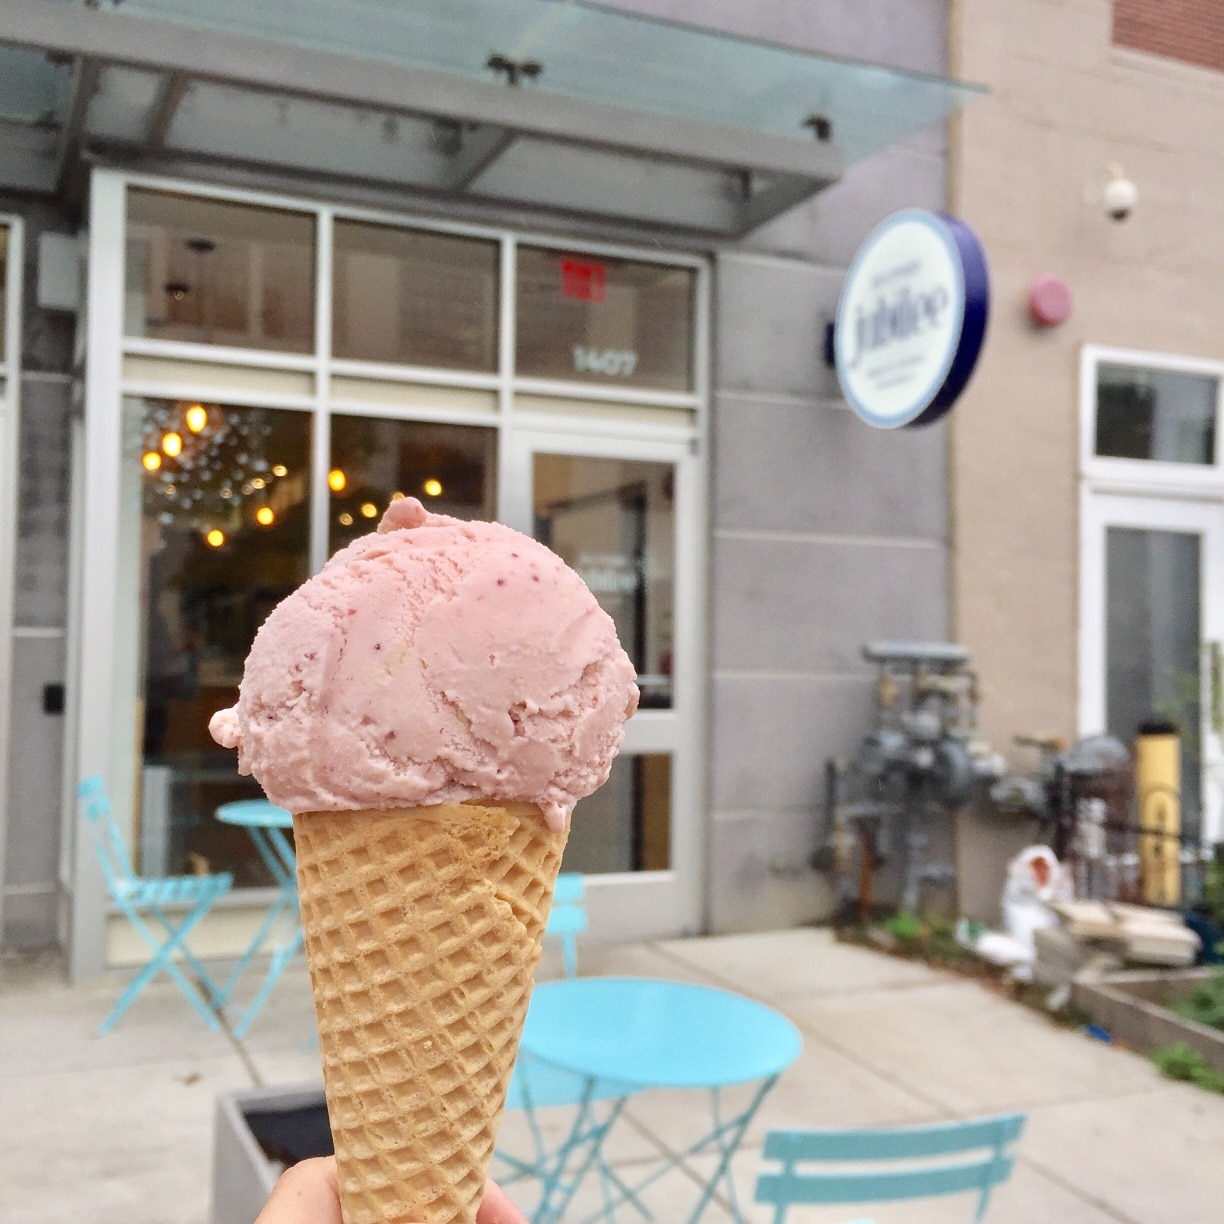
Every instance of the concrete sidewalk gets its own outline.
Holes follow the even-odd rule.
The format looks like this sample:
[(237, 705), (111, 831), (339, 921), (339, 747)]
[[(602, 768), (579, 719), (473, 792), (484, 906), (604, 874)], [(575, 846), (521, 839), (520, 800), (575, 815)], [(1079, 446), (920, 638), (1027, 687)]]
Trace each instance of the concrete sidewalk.
[[(750, 1200), (762, 1135), (771, 1127), (883, 1125), (1023, 1108), (1030, 1114), (1015, 1175), (991, 1203), (990, 1224), (1217, 1224), (1224, 1216), (1224, 1098), (1163, 1080), (1145, 1060), (1063, 1029), (969, 981), (838, 943), (826, 931), (805, 929), (768, 934), (582, 949), (582, 973), (636, 974), (712, 983), (759, 998), (787, 1014), (803, 1031), (805, 1051), (766, 1101), (735, 1166), (741, 1201)], [(318, 1079), (318, 1051), (309, 1047), (313, 1016), (304, 967), (289, 972), (245, 1042), (207, 1032), (170, 985), (149, 989), (109, 1037), (93, 1035), (118, 992), (114, 982), (78, 990), (64, 986), (54, 965), (6, 962), (0, 983), (0, 1217), (8, 1224), (201, 1224), (207, 1218), (214, 1095), (224, 1090)], [(705, 1102), (695, 1094), (655, 1092), (638, 1097), (615, 1130), (610, 1152), (626, 1168), (683, 1146), (703, 1123)], [(968, 1201), (936, 1201), (872, 1211), (877, 1224), (946, 1224), (971, 1218)], [(679, 1172), (661, 1180), (647, 1198), (661, 1224), (670, 1224), (692, 1200), (693, 1184)], [(797, 1212), (794, 1224), (847, 1220), (855, 1210)], [(705, 1219), (723, 1224), (730, 1215), (716, 1203)], [(512, 1115), (504, 1128), (508, 1143), (522, 1136)], [(768, 1215), (749, 1204), (749, 1218), (764, 1221)]]

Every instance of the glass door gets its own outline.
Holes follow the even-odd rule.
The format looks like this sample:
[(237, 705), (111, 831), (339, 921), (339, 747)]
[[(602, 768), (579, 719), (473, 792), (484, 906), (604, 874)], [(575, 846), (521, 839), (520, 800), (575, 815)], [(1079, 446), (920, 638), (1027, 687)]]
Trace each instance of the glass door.
[(1156, 715), (1169, 719), (1181, 729), (1183, 828), (1212, 842), (1224, 836), (1221, 815), (1224, 786), (1224, 752), (1222, 746), (1221, 642), (1224, 638), (1224, 506), (1208, 501), (1090, 493), (1085, 504), (1083, 545), (1081, 733), (1105, 731), (1130, 744), (1140, 723)]
[(694, 621), (700, 526), (690, 453), (685, 446), (544, 435), (515, 431), (506, 448), (501, 518), (547, 544), (580, 573), (616, 625), (621, 641), (637, 668), (641, 702), (607, 784), (576, 808), (562, 869), (591, 876), (592, 928), (621, 940), (675, 934), (698, 926), (697, 835), (699, 671)]

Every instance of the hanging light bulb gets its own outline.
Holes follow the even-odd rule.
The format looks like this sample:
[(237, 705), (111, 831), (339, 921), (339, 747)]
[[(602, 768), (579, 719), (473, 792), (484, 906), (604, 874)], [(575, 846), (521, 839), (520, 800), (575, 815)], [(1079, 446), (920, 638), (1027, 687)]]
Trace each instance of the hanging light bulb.
[(329, 472), (327, 480), (329, 488), (336, 493), (342, 492), (347, 487), (347, 478), (344, 472), (339, 469), (334, 469)]
[(141, 462), (144, 469), (150, 472), (156, 471), (161, 467), (162, 461), (161, 455), (155, 451), (148, 451), (143, 454)]
[(437, 497), (441, 495), (443, 491), (443, 487), (440, 481), (435, 478), (429, 478), (423, 484), (423, 490), (429, 497)]
[(270, 526), (275, 520), (275, 513), (271, 507), (266, 505), (258, 508), (255, 514), (256, 521), (263, 526)]
[(203, 405), (198, 403), (193, 405), (186, 411), (185, 418), (187, 428), (193, 433), (197, 434), (203, 431), (208, 422), (208, 414)]
[(214, 528), (207, 532), (205, 539), (208, 545), (214, 548), (219, 548), (225, 543), (226, 537), (220, 529)]
[(161, 448), (165, 455), (172, 458), (176, 457), (182, 452), (183, 446), (183, 440), (181, 435), (173, 431), (169, 431), (163, 435), (161, 442)]

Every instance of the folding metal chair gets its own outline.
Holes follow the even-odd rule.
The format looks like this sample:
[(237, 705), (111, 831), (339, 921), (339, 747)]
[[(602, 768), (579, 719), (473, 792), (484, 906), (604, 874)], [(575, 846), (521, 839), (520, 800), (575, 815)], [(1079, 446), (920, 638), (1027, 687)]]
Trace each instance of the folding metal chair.
[(585, 890), (584, 875), (577, 873), (563, 873), (558, 876), (555, 884), (553, 901), (546, 927), (545, 935), (559, 937), (561, 941), (565, 976), (572, 978), (577, 976), (577, 936), (587, 931), (587, 917), (584, 903)]
[[(979, 1194), (973, 1224), (983, 1220), (993, 1189), (1010, 1177), (1015, 1157), (1008, 1149), (1019, 1138), (1027, 1115), (1016, 1113), (980, 1119), (885, 1129), (844, 1130), (774, 1131), (767, 1135), (763, 1151), (764, 1159), (781, 1161), (781, 1170), (761, 1173), (756, 1185), (755, 1201), (774, 1205), (774, 1224), (782, 1224), (791, 1206), (892, 1202), (970, 1192)], [(860, 1170), (846, 1167), (855, 1164), (866, 1166)], [(863, 1218), (853, 1224), (872, 1224)], [(807, 1166), (801, 1173), (795, 1166)]]
[[(127, 846), (113, 815), (102, 778), (93, 774), (79, 784), (78, 794), (111, 898), (141, 936), (153, 954), (149, 962), (124, 991), (110, 1015), (99, 1025), (99, 1033), (109, 1032), (143, 989), (162, 971), (172, 979), (210, 1029), (220, 1029), (217, 1011), (223, 999), (222, 992), (186, 943), (186, 937), (214, 905), (232, 887), (233, 877), (228, 873), (151, 878), (136, 875)], [(198, 979), (199, 989), (190, 982), (175, 961), (180, 955)], [(182, 911), (171, 917), (166, 910)]]
[[(549, 1202), (556, 1177), (565, 1168), (568, 1152), (550, 1152), (536, 1118), (537, 1109), (555, 1107), (574, 1107), (583, 1113), (582, 1125), (574, 1128), (566, 1147), (578, 1151), (592, 1146), (605, 1184), (623, 1192), (627, 1189), (617, 1174), (599, 1157), (602, 1141), (632, 1088), (616, 1083), (590, 1082), (588, 1078), (520, 1053), (509, 1087), (505, 1109), (524, 1113), (535, 1151), (531, 1159), (522, 1159), (499, 1149), (496, 1154), (508, 1170), (500, 1178), (504, 1184), (532, 1177), (541, 1181), (541, 1212)], [(577, 977), (577, 936), (587, 931), (584, 876), (579, 873), (562, 873), (557, 877), (545, 935), (560, 939), (565, 977)], [(598, 1119), (591, 1110), (595, 1102), (603, 1100), (616, 1101), (605, 1118)]]

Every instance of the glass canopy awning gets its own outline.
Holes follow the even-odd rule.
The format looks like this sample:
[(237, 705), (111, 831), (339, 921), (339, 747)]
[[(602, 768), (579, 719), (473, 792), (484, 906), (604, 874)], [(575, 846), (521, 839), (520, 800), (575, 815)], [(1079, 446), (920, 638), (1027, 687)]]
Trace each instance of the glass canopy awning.
[(739, 236), (837, 180), (846, 166), (953, 112), (981, 91), (970, 85), (787, 49), (569, 0), (128, 0), (91, 6), (69, 0), (6, 0), (0, 8), (0, 187), (74, 197), (89, 159), (153, 169), (251, 176), (270, 173), (308, 189), (358, 187), (542, 208), (553, 212), (723, 236)]

